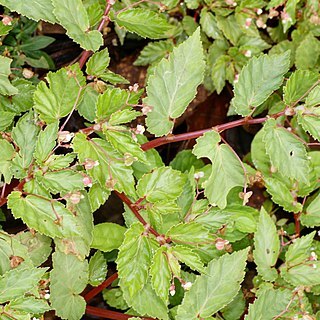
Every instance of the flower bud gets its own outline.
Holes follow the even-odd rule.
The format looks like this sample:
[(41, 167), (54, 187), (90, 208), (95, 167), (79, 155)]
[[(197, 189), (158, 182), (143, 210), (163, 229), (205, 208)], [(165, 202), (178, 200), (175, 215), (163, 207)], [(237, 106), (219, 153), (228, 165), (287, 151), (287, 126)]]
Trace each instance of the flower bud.
[(61, 131), (59, 132), (58, 133), (58, 142), (61, 143), (66, 143), (70, 142), (73, 137), (74, 137), (74, 133), (72, 133), (68, 131)]
[(83, 178), (83, 182), (86, 187), (92, 187), (92, 179), (90, 177), (86, 176)]
[(22, 75), (25, 77), (23, 78), (30, 79), (34, 76), (34, 72), (32, 70), (25, 68), (24, 68), (22, 72)]
[(217, 250), (223, 250), (228, 243), (229, 245), (229, 241), (227, 240), (225, 240), (221, 238), (217, 238), (215, 241), (215, 246)]

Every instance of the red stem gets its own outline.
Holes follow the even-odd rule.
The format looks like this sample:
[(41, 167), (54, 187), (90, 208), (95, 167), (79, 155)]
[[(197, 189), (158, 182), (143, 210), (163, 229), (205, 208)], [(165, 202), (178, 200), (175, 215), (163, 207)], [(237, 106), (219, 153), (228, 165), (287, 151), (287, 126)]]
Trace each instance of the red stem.
[[(145, 226), (149, 225), (148, 224), (140, 214), (138, 209), (136, 207), (131, 201), (124, 193), (120, 193), (116, 191), (115, 190), (116, 195), (129, 207), (139, 221)], [(157, 237), (161, 235), (160, 234), (150, 226), (148, 229), (151, 233)]]
[(295, 228), (295, 230), (296, 236), (300, 237), (300, 219), (298, 214), (294, 214)]
[[(259, 124), (265, 122), (269, 117), (262, 117), (264, 118), (250, 119), (245, 118), (226, 123), (218, 125), (212, 128), (200, 130), (192, 132), (182, 133), (184, 134), (170, 135), (166, 136), (155, 139), (146, 143), (141, 146), (142, 150), (146, 151), (153, 148), (170, 143), (174, 142), (183, 141), (194, 139), (199, 137), (203, 135), (203, 134), (212, 130), (216, 130), (217, 132), (221, 132), (225, 130), (244, 125)], [(276, 118), (285, 113), (282, 112), (272, 116)]]
[[(97, 29), (97, 31), (101, 32), (102, 31), (104, 26), (108, 25), (109, 21), (110, 21), (108, 15), (111, 9), (112, 5), (111, 5), (108, 0), (107, 3), (102, 20), (101, 20)], [(82, 69), (85, 64), (93, 52), (91, 51), (83, 51), (79, 60), (80, 69)]]
[(102, 283), (99, 286), (95, 287), (86, 294), (85, 293), (84, 298), (88, 304), (88, 302), (89, 302), (104, 289), (108, 287), (110, 285), (118, 278), (118, 274), (116, 273), (115, 273), (109, 277)]
[(16, 180), (12, 181), (9, 185), (6, 185), (6, 188), (4, 193), (4, 197), (1, 197), (0, 200), (0, 207), (7, 203), (7, 197), (13, 190), (22, 191), (23, 188), (26, 182), (26, 181), (24, 178), (18, 185)]
[[(113, 320), (126, 320), (131, 318), (135, 316), (131, 315), (128, 315), (113, 311), (90, 306), (87, 306), (86, 309), (86, 314)], [(156, 320), (153, 318), (147, 317), (143, 317), (140, 319), (147, 320)]]

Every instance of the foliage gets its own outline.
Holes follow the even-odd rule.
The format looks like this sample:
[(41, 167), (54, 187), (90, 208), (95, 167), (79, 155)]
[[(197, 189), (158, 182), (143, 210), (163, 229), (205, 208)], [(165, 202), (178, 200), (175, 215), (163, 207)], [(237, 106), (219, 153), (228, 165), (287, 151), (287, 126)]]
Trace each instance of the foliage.
[[(80, 319), (86, 313), (97, 316), (139, 319), (146, 317), (183, 320), (194, 319), (319, 319), (320, 264), (317, 258), (320, 253), (319, 237), (320, 217), (320, 152), (316, 149), (320, 144), (320, 90), (319, 65), (320, 7), (318, 1), (206, 0), (164, 1), (160, 4), (150, 1), (46, 0), (40, 1), (0, 0), (5, 9), (0, 28), (2, 39), (0, 62), (0, 207), (5, 205), (12, 216), (25, 226), (25, 231), (14, 234), (2, 226), (0, 232), (0, 319), (32, 319), (52, 310), (63, 319)], [(225, 87), (234, 88), (229, 110), (238, 119), (200, 131), (173, 135), (177, 119), (184, 114), (202, 86), (209, 92), (221, 93)], [(145, 87), (141, 88), (108, 69), (112, 58), (107, 47), (99, 50), (103, 43), (102, 30), (110, 21), (122, 44), (126, 37), (151, 39), (134, 62), (136, 66), (149, 66)], [(27, 80), (23, 69), (27, 65), (37, 68), (54, 69), (51, 58), (42, 50), (54, 40), (34, 33), (40, 20), (61, 24), (69, 36), (85, 50), (79, 62), (47, 73), (45, 80), (39, 80), (36, 75)], [(226, 140), (222, 132), (238, 126), (258, 125), (249, 153), (245, 157), (239, 156)], [(112, 193), (123, 201), (123, 225), (110, 222), (94, 224), (94, 214), (108, 199)], [(179, 152), (168, 166), (164, 164), (156, 146), (197, 138), (193, 149)], [(106, 304), (119, 311), (97, 310), (89, 305), (91, 298), (105, 288), (103, 295)], [(71, 132), (67, 130), (70, 119), (77, 113), (83, 118), (83, 126)], [(244, 281), (247, 270), (256, 276), (249, 285)], [(150, 135), (144, 135), (144, 122)], [(6, 220), (0, 211), (0, 221)], [(253, 200), (259, 196), (258, 206)]]

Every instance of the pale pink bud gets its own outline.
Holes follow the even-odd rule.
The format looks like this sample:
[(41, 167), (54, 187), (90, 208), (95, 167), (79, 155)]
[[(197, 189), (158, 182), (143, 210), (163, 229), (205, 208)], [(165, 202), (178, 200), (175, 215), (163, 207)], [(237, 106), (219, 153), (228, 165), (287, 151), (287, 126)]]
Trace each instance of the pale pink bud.
[(317, 254), (315, 252), (311, 252), (309, 260), (312, 261), (317, 261)]
[(9, 16), (4, 15), (2, 19), (2, 23), (5, 25), (12, 25), (12, 23), (13, 19)]
[(169, 289), (170, 295), (172, 296), (176, 295), (174, 294), (176, 293), (174, 284), (172, 284)]
[(25, 77), (23, 78), (30, 79), (34, 76), (34, 72), (32, 70), (25, 68), (24, 68), (22, 72), (22, 75)]
[(99, 161), (97, 160), (95, 161), (91, 159), (86, 159), (84, 163), (84, 166), (86, 170), (88, 170), (92, 169), (97, 166), (99, 165)]
[(83, 178), (83, 182), (86, 187), (92, 187), (92, 179), (90, 177), (86, 176)]
[(83, 197), (80, 192), (75, 192), (69, 195), (69, 200), (70, 198), (71, 203), (76, 204), (78, 204), (81, 200)]
[(259, 7), (256, 11), (257, 15), (261, 15), (263, 12), (264, 11), (260, 8)]
[(262, 18), (258, 18), (260, 19), (257, 19), (256, 24), (258, 28), (266, 29), (267, 25), (265, 23)]
[(245, 27), (247, 30), (250, 26), (252, 21), (252, 18), (247, 18), (245, 22)]
[(224, 246), (230, 243), (229, 242), (228, 240), (225, 240), (221, 238), (217, 238), (215, 241), (215, 246), (217, 250), (222, 250), (226, 247)]
[(146, 114), (152, 111), (152, 107), (148, 106), (144, 106), (142, 109), (143, 116), (144, 115), (148, 115)]
[(58, 141), (61, 142), (65, 143), (70, 142), (73, 137), (74, 137), (74, 133), (72, 133), (68, 131), (61, 131), (59, 132), (58, 133)]
[(237, 83), (239, 80), (239, 74), (235, 74), (234, 81), (234, 83)]
[(246, 50), (244, 54), (244, 55), (249, 58), (253, 55), (252, 54), (251, 50)]

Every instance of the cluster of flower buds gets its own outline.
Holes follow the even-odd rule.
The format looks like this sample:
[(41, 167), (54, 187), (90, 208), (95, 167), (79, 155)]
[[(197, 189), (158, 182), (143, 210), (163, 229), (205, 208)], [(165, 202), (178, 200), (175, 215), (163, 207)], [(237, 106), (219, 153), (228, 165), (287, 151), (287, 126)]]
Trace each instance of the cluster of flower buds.
[(217, 238), (215, 241), (215, 245), (216, 249), (220, 251), (225, 249), (226, 245), (230, 244), (229, 243), (229, 241), (221, 238)]

